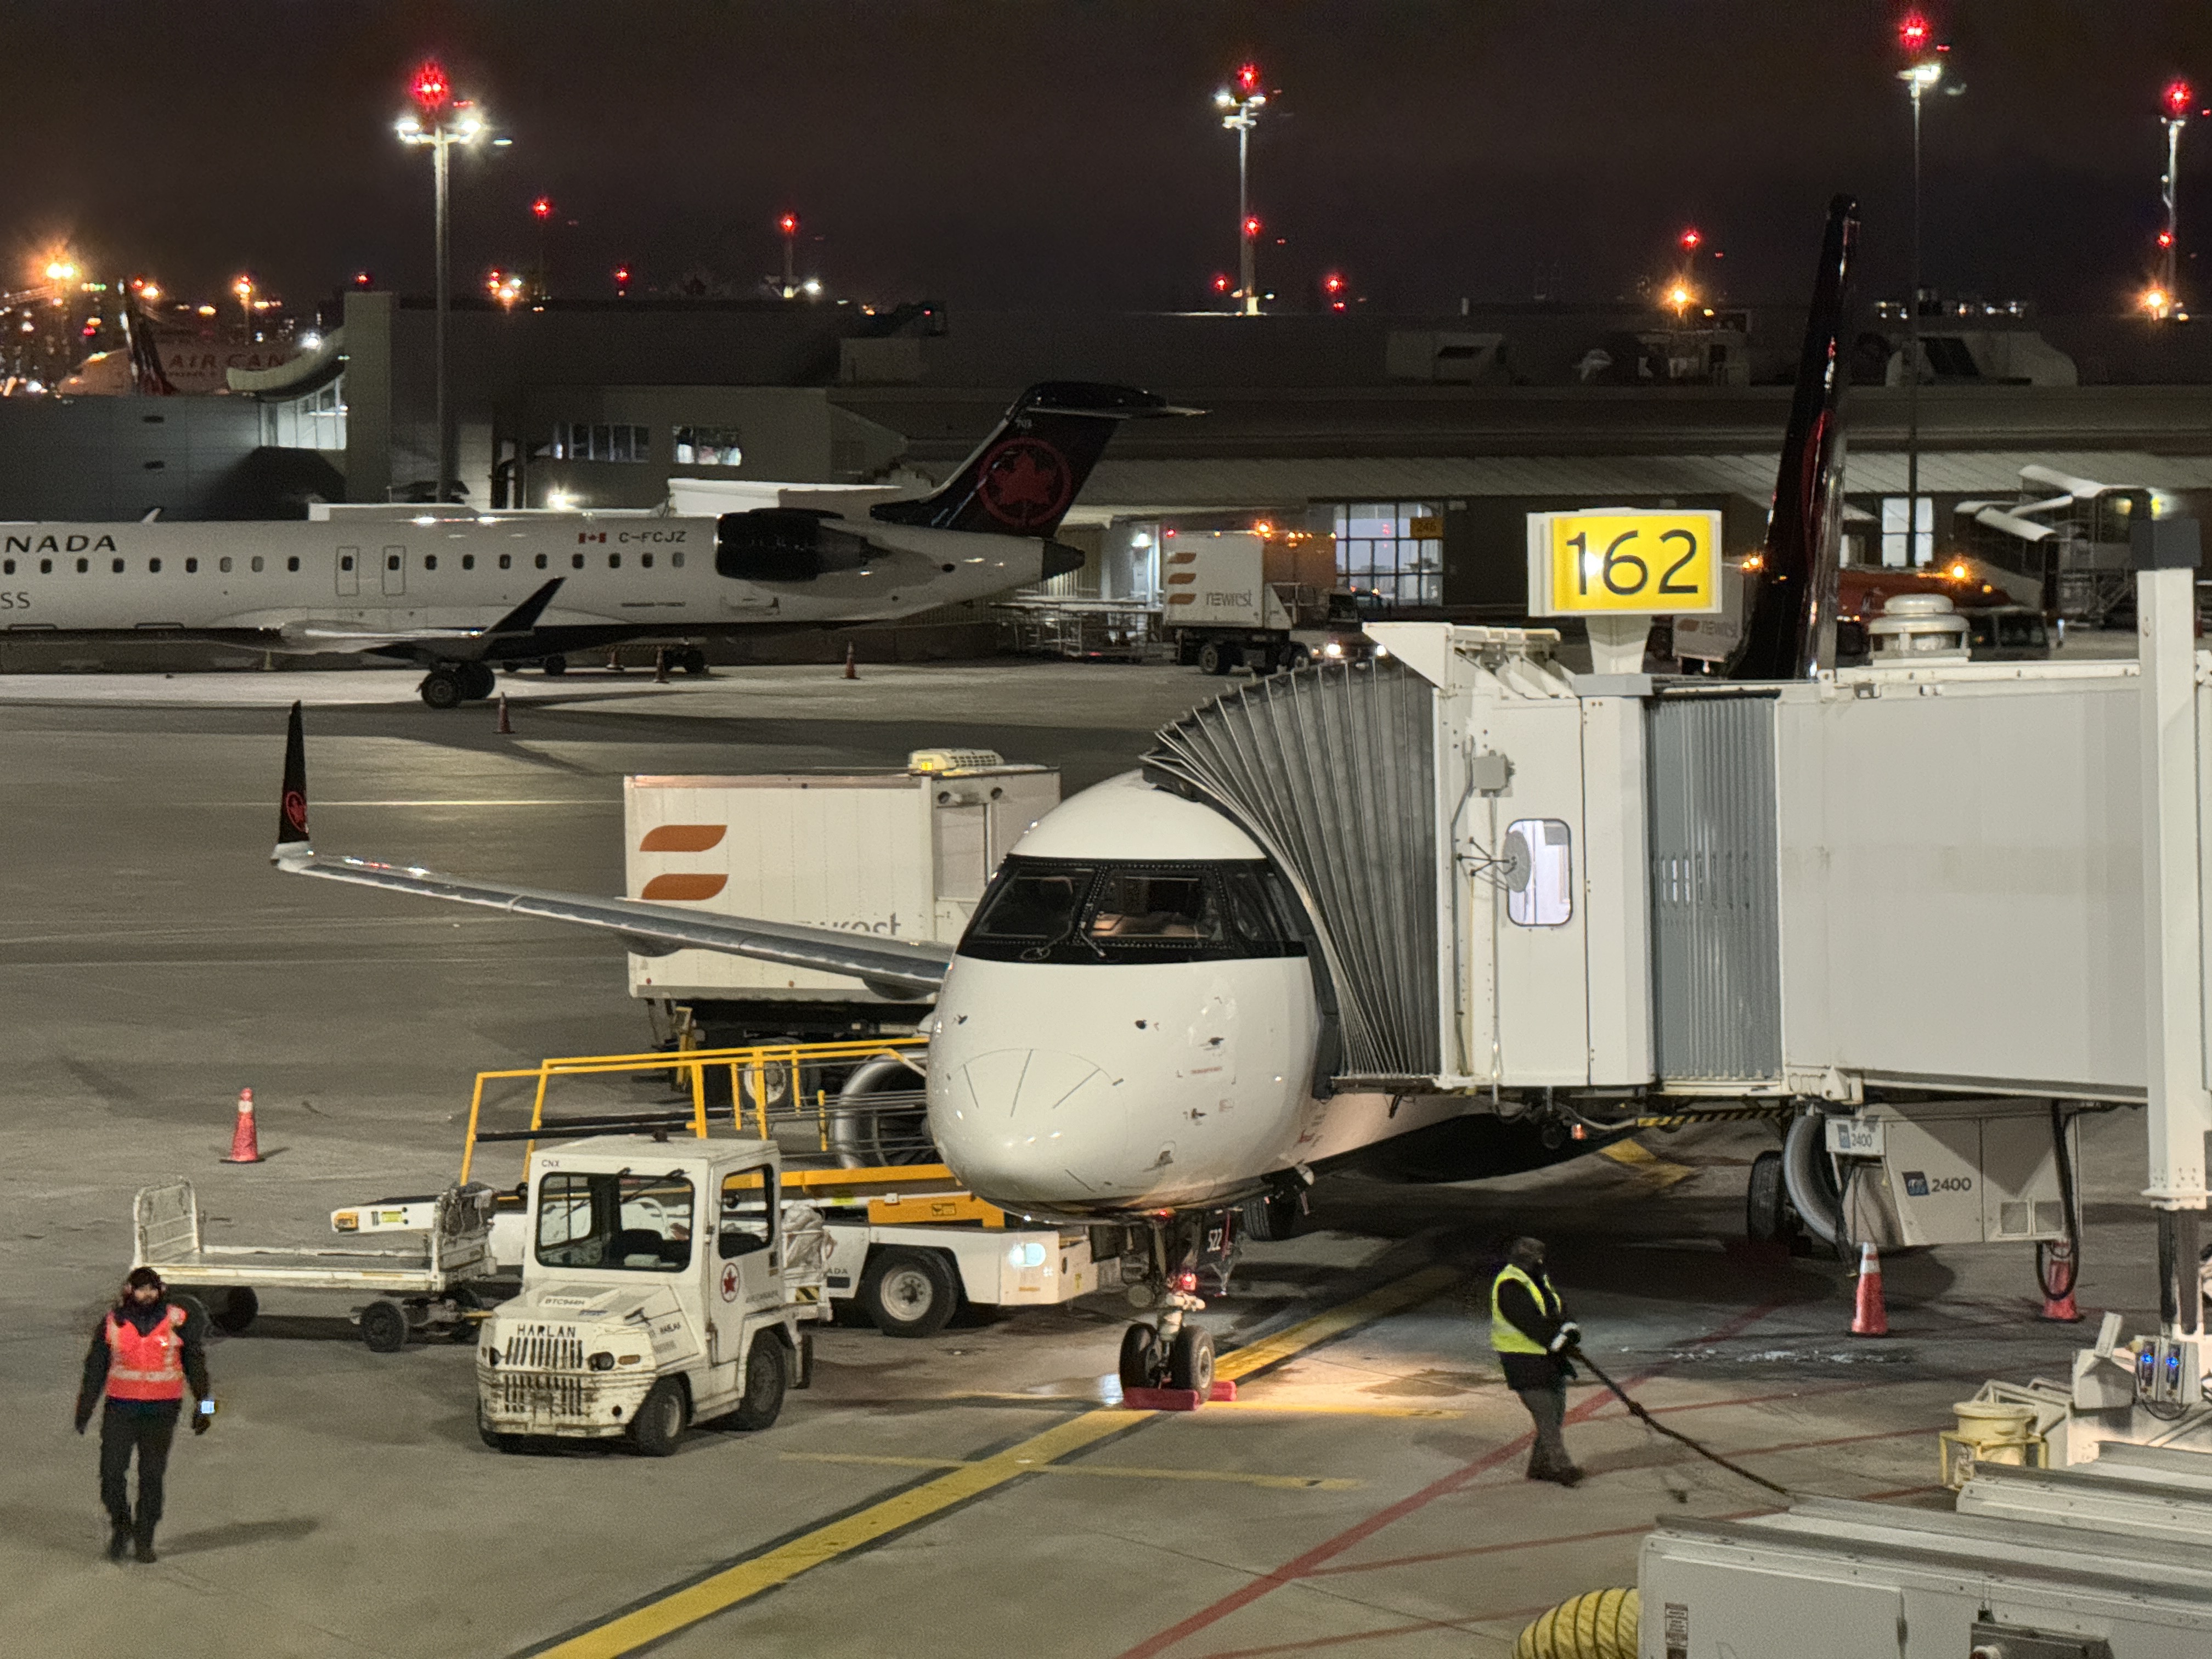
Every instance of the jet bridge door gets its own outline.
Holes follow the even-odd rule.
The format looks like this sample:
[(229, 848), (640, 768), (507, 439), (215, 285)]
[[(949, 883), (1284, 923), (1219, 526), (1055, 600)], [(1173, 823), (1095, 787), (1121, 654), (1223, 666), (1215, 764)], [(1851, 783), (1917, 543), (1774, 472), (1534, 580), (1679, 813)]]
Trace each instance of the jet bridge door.
[(1587, 895), (1581, 705), (1573, 697), (1496, 703), (1477, 714), (1473, 735), (1475, 750), (1503, 754), (1510, 766), (1506, 787), (1475, 807), (1491, 862), (1470, 871), (1469, 915), (1491, 918), (1490, 940), (1476, 939), (1469, 954), (1470, 1007), (1494, 1009), (1491, 1065), (1486, 1065), (1479, 1011), (1471, 1032), (1470, 1070), (1514, 1087), (1584, 1085), (1590, 1077)]

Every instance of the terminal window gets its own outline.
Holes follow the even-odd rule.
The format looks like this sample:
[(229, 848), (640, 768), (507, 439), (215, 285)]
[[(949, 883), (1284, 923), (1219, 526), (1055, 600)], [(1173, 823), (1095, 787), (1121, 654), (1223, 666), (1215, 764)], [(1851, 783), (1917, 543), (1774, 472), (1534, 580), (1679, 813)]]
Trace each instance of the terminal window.
[(580, 422), (557, 422), (549, 440), (533, 449), (534, 458), (583, 461), (641, 464), (651, 461), (649, 428), (638, 425)]
[(1345, 586), (1375, 595), (1389, 606), (1437, 606), (1442, 604), (1442, 513), (1435, 503), (1417, 501), (1352, 503), (1334, 509), (1338, 573)]
[(737, 467), (743, 464), (738, 429), (728, 427), (678, 426), (673, 428), (674, 463), (679, 465)]
[(1907, 533), (1907, 498), (1903, 496), (1884, 497), (1881, 501), (1881, 563), (1887, 567), (1902, 568), (1930, 563), (1934, 557), (1934, 498), (1924, 494), (1915, 499), (1911, 537)]

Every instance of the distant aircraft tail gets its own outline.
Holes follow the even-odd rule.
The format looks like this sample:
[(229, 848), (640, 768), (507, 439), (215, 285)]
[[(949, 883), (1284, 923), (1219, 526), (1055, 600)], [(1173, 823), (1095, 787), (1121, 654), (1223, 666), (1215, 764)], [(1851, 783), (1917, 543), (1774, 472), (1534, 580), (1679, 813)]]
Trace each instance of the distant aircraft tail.
[(1088, 382), (1047, 382), (1030, 386), (1018, 397), (993, 433), (949, 481), (932, 495), (916, 500), (877, 504), (872, 514), (878, 521), (1038, 538), (1048, 538), (1060, 523), (1120, 422), (1132, 418), (1197, 413), (1170, 405), (1157, 395), (1133, 387)]
[(1768, 530), (1742, 648), (1728, 670), (1733, 679), (1808, 679), (1833, 665), (1846, 449), (1840, 410), (1850, 374), (1848, 345), (1850, 281), (1860, 227), (1856, 198), (1838, 193), (1832, 201), (1778, 474)]
[(306, 768), (301, 703), (295, 701), (290, 710), (286, 753), (281, 793), (278, 832), (271, 861), (313, 853), (307, 823)]

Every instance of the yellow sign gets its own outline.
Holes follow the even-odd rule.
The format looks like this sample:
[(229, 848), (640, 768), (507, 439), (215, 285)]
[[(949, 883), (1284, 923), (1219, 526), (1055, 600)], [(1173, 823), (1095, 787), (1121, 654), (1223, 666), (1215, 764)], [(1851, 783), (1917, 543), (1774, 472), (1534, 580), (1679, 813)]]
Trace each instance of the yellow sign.
[(1531, 615), (1609, 613), (1667, 615), (1713, 613), (1722, 609), (1717, 582), (1721, 562), (1721, 514), (1712, 511), (1613, 509), (1588, 512), (1534, 514), (1528, 517), (1529, 610)]

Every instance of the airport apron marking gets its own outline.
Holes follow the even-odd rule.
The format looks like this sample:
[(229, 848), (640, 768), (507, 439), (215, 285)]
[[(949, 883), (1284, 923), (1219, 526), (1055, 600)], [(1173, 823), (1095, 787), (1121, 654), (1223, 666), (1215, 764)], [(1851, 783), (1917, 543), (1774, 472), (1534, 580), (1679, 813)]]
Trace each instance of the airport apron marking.
[[(1343, 1491), (1354, 1489), (1366, 1484), (1356, 1479), (1260, 1474), (1232, 1471), (1178, 1469), (1078, 1463), (1044, 1465), (1034, 1472), (1042, 1474), (1243, 1484), (1267, 1489)], [(971, 1468), (981, 1461), (853, 1453), (786, 1453), (780, 1455), (787, 1461), (937, 1470)]]
[[(1158, 1414), (1115, 1407), (1090, 1411), (973, 1463), (966, 1463), (645, 1601), (591, 1626), (520, 1651), (545, 1659), (618, 1659), (787, 1582), (809, 1570), (922, 1523), (1017, 1479), (1043, 1472), (1056, 1461), (1145, 1425)], [(1272, 1337), (1222, 1357), (1216, 1375), (1228, 1379), (1249, 1376), (1356, 1328), (1424, 1302), (1465, 1276), (1455, 1269), (1431, 1267), (1288, 1328)]]

